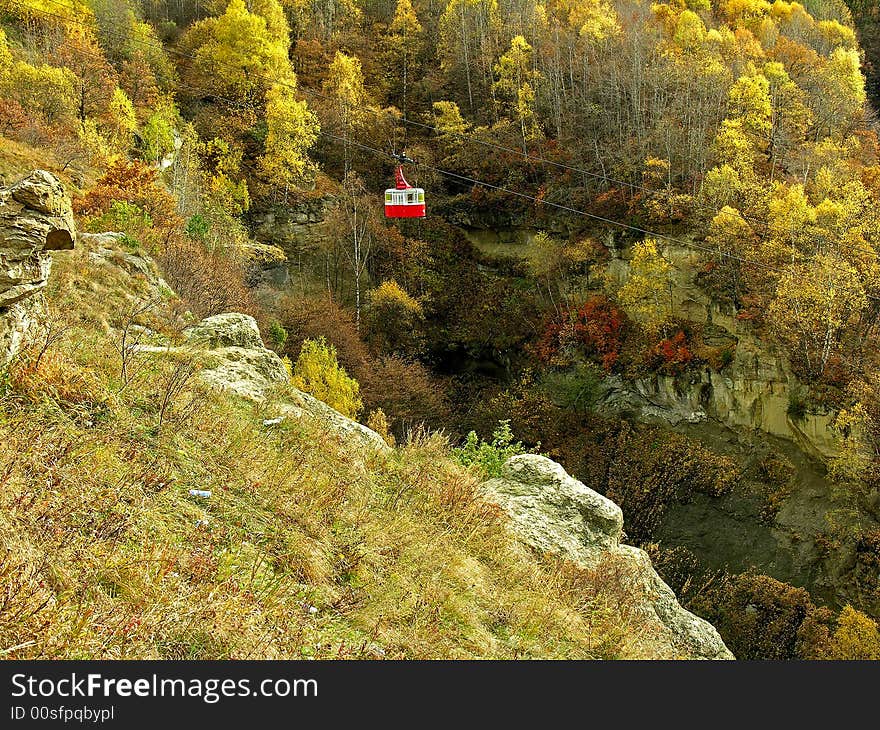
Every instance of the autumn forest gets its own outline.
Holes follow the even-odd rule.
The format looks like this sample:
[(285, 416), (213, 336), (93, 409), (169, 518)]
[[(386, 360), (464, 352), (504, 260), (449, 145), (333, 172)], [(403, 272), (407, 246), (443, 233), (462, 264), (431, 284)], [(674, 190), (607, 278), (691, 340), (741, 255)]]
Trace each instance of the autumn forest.
[[(880, 14), (865, 0), (41, 0), (0, 0), (0, 182), (11, 184), (32, 167), (50, 169), (66, 186), (81, 233), (119, 232), (125, 254), (148, 255), (178, 298), (169, 310), (182, 324), (233, 311), (254, 316), (266, 346), (284, 360), (292, 385), (380, 434), (393, 448), (442, 439), (445, 457), (482, 477), (497, 476), (504, 458), (520, 452), (548, 455), (584, 484), (622, 506), (627, 541), (646, 551), (683, 606), (711, 623), (739, 659), (880, 659), (880, 128), (877, 121)], [(339, 617), (357, 614), (358, 562), (374, 559), (340, 546), (335, 512), (275, 562), (273, 570), (325, 538), (339, 558), (303, 559), (298, 584), (332, 585)], [(27, 417), (42, 364), (33, 347), (26, 359), (0, 371), (0, 425)], [(383, 215), (383, 197), (401, 160), (409, 184), (425, 190), (426, 218), (394, 220)], [(400, 657), (455, 655), (447, 646), (397, 637)], [(86, 296), (81, 273), (70, 267), (57, 291)], [(157, 640), (135, 656), (181, 656)], [(198, 658), (242, 655), (206, 642)], [(66, 638), (84, 657), (114, 653)], [(122, 345), (124, 383), (113, 398), (133, 398)], [(88, 370), (82, 343), (64, 356)], [(120, 312), (107, 311), (101, 321), (114, 328)], [(137, 421), (140, 406), (125, 404), (126, 418)], [(126, 596), (126, 578), (113, 577), (118, 595)], [(160, 331), (144, 309), (136, 321)]]

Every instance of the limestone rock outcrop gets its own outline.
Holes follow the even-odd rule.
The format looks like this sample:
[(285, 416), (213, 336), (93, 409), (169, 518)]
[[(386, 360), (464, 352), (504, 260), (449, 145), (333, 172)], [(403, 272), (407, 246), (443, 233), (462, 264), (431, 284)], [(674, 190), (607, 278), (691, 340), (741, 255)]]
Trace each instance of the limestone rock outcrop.
[(239, 313), (224, 313), (207, 318), (184, 331), (188, 346), (206, 351), (206, 366), (201, 372), (201, 377), (212, 386), (252, 400), (262, 400), (274, 385), (288, 380), (288, 374), (281, 359), (263, 344), (257, 324), (253, 317)]
[[(791, 369), (785, 353), (758, 336), (748, 321), (739, 320), (734, 309), (718, 301), (700, 284), (704, 252), (689, 246), (666, 242), (662, 253), (672, 266), (673, 285), (670, 289), (673, 316), (695, 323), (701, 330), (704, 340), (728, 349), (730, 360), (721, 370), (707, 367), (675, 375), (654, 374), (630, 380), (614, 377), (607, 380), (607, 394), (601, 405), (603, 411), (631, 414), (643, 422), (662, 424), (697, 423), (711, 419), (730, 427), (756, 430), (790, 440), (820, 462), (839, 455), (840, 442), (832, 426), (837, 414), (830, 410), (806, 413), (794, 419), (789, 412), (789, 404), (804, 388)], [(615, 282), (622, 285), (629, 278), (630, 268), (621, 251), (612, 247), (612, 257), (606, 273)]]
[(586, 570), (609, 569), (626, 597), (626, 602), (645, 624), (654, 644), (664, 647), (669, 656), (693, 659), (734, 659), (713, 626), (683, 608), (672, 591), (656, 573), (647, 554), (638, 548), (622, 544), (623, 515), (619, 506), (572, 477), (558, 464), (542, 456), (527, 454), (512, 457), (504, 464), (502, 476), (483, 482), (480, 489), (484, 499), (501, 507), (510, 519), (510, 528), (520, 541), (543, 553), (555, 554)]
[(13, 185), (0, 189), (0, 366), (6, 364), (19, 350), (33, 329), (44, 306), (42, 291), (46, 285), (51, 269), (52, 261), (50, 251), (73, 249), (76, 235), (70, 201), (58, 179), (49, 172), (37, 170)]
[(224, 313), (207, 318), (184, 331), (188, 348), (198, 348), (205, 351), (206, 366), (199, 375), (213, 387), (256, 401), (266, 401), (273, 393), (274, 388), (287, 385), (278, 396), (271, 398), (271, 406), (280, 418), (310, 418), (318, 421), (331, 431), (370, 451), (386, 453), (390, 450), (383, 438), (373, 430), (347, 417), (310, 395), (288, 385), (289, 375), (280, 357), (263, 345), (257, 323), (252, 316), (238, 313)]

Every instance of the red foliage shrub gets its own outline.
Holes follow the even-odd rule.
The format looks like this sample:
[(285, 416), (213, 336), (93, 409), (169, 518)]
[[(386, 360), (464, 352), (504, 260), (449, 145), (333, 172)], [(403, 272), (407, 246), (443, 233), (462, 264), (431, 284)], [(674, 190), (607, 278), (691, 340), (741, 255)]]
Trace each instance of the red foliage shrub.
[(29, 122), (28, 116), (20, 104), (16, 100), (0, 99), (0, 133), (6, 135), (24, 128)]
[(163, 186), (155, 170), (137, 161), (128, 161), (120, 158), (112, 164), (89, 192), (74, 200), (74, 210), (77, 214), (93, 216), (106, 213), (114, 201), (122, 201), (134, 204), (140, 207), (150, 215), (156, 228), (165, 230), (181, 227), (182, 221), (176, 213), (176, 204), (174, 199)]
[(630, 214), (630, 208), (625, 190), (618, 188), (613, 188), (597, 195), (593, 201), (589, 204), (589, 211), (594, 214), (618, 220), (625, 219)]
[(564, 349), (572, 347), (578, 348), (587, 356), (599, 362), (606, 371), (610, 371), (618, 361), (626, 326), (626, 315), (606, 297), (600, 295), (592, 298), (575, 310), (567, 310), (559, 317), (549, 322), (534, 349), (537, 356), (542, 362), (553, 363)]
[(351, 374), (356, 377), (370, 357), (369, 351), (365, 343), (361, 340), (351, 313), (327, 296), (304, 298), (290, 296), (283, 299), (275, 305), (280, 321), (288, 332), (284, 353), (294, 362), (298, 358), (303, 340), (323, 337), (336, 348), (339, 363)]
[(367, 362), (355, 373), (361, 386), (361, 395), (367, 409), (375, 410), (380, 407), (387, 416), (396, 435), (403, 436), (406, 430), (423, 424), (435, 429), (440, 429), (447, 425), (451, 412), (443, 387), (421, 363), (390, 356)]
[(649, 351), (647, 359), (649, 366), (671, 374), (683, 372), (695, 357), (688, 347), (687, 338), (684, 332), (680, 330), (671, 338), (666, 338), (662, 340)]
[(172, 232), (154, 254), (167, 282), (196, 316), (203, 318), (226, 312), (241, 312), (255, 316), (264, 333), (266, 323), (264, 315), (245, 282), (245, 265), (240, 259), (222, 252), (208, 251), (202, 244)]
[(304, 340), (323, 337), (336, 348), (339, 363), (360, 383), (360, 393), (367, 411), (381, 408), (387, 417), (395, 434), (401, 437), (406, 429), (423, 423), (438, 429), (447, 423), (450, 413), (443, 386), (420, 363), (407, 361), (397, 357), (374, 358), (359, 335), (351, 313), (328, 297), (300, 298), (289, 296), (276, 303), (274, 309), (289, 335), (283, 352), (295, 362)]

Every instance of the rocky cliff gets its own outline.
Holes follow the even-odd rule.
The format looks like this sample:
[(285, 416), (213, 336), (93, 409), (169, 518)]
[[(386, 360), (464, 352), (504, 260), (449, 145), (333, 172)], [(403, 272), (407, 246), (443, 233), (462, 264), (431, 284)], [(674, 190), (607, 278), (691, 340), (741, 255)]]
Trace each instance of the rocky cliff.
[(640, 549), (621, 543), (623, 532), (623, 515), (619, 506), (567, 474), (560, 465), (542, 456), (526, 454), (513, 457), (504, 464), (502, 476), (483, 483), (482, 490), (486, 499), (499, 505), (508, 514), (511, 529), (521, 541), (542, 553), (551, 553), (572, 562), (582, 569), (597, 573), (611, 595), (624, 595), (630, 610), (643, 621), (644, 638), (660, 646), (672, 656), (694, 659), (734, 659), (713, 626), (680, 606), (673, 592), (656, 573), (647, 554)]
[[(646, 552), (622, 543), (623, 513), (618, 505), (569, 476), (559, 464), (539, 455), (520, 455), (507, 460), (502, 477), (485, 482), (480, 489), (485, 499), (500, 506), (507, 514), (511, 531), (525, 544), (542, 553), (551, 553), (587, 570), (614, 576), (608, 592), (623, 597), (626, 611), (635, 617), (653, 656), (695, 659), (734, 659), (713, 626), (682, 608), (671, 589), (658, 577)], [(353, 452), (363, 455), (389, 455), (391, 450), (378, 433), (348, 418), (309, 395), (291, 387), (281, 359), (263, 345), (255, 320), (247, 315), (229, 313), (211, 317), (184, 331), (187, 341), (183, 348), (202, 353), (206, 362), (200, 376), (213, 387), (266, 404), (269, 428), (285, 419), (308, 419), (326, 429), (328, 435), (343, 440)]]
[[(791, 440), (812, 457), (822, 461), (839, 453), (839, 441), (831, 426), (836, 414), (832, 412), (808, 412), (793, 418), (788, 411), (793, 397), (806, 390), (792, 372), (785, 355), (755, 335), (750, 325), (739, 320), (700, 286), (698, 276), (703, 264), (704, 254), (684, 245), (668, 243), (663, 248), (664, 257), (672, 264), (674, 285), (670, 291), (672, 309), (676, 317), (695, 323), (716, 343), (730, 347), (733, 354), (731, 361), (719, 371), (708, 368), (675, 376), (657, 374), (636, 380), (608, 379), (609, 391), (605, 406), (612, 411), (627, 411), (648, 422), (658, 422), (676, 425), (683, 422), (696, 423), (711, 419), (730, 427), (744, 427)], [(609, 277), (622, 284), (630, 276), (626, 252), (612, 248), (613, 257), (608, 268)]]
[[(524, 544), (540, 552), (553, 554), (588, 572), (595, 572), (594, 581), (624, 604), (615, 609), (632, 617), (639, 630), (630, 640), (632, 656), (701, 659), (733, 659), (714, 627), (682, 608), (670, 588), (660, 579), (644, 551), (621, 543), (624, 517), (618, 505), (569, 476), (559, 464), (538, 455), (515, 456), (505, 464), (503, 476), (483, 483), (481, 490), (484, 499), (501, 507), (508, 516), (510, 531)], [(202, 362), (200, 377), (214, 389), (263, 404), (267, 418), (263, 424), (270, 429), (285, 420), (307, 421), (325, 431), (328, 438), (338, 439), (359, 459), (391, 456), (392, 450), (378, 433), (344, 416), (308, 394), (291, 387), (283, 361), (264, 345), (255, 319), (241, 313), (226, 313), (209, 317), (183, 331), (183, 343), (142, 345), (142, 351), (196, 357)]]
[(50, 173), (38, 170), (13, 185), (0, 189), (0, 367), (9, 362), (36, 327), (39, 315), (44, 307), (42, 292), (46, 285), (52, 267), (51, 251), (73, 249), (76, 234), (70, 203), (59, 181)]

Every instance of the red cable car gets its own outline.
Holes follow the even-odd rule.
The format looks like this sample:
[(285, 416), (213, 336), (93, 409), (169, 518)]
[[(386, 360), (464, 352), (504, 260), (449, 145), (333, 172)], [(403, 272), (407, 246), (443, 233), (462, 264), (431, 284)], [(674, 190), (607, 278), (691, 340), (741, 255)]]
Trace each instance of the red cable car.
[(411, 187), (403, 175), (402, 165), (397, 165), (395, 172), (396, 187), (385, 190), (384, 209), (386, 218), (426, 218), (425, 194), (423, 189)]

